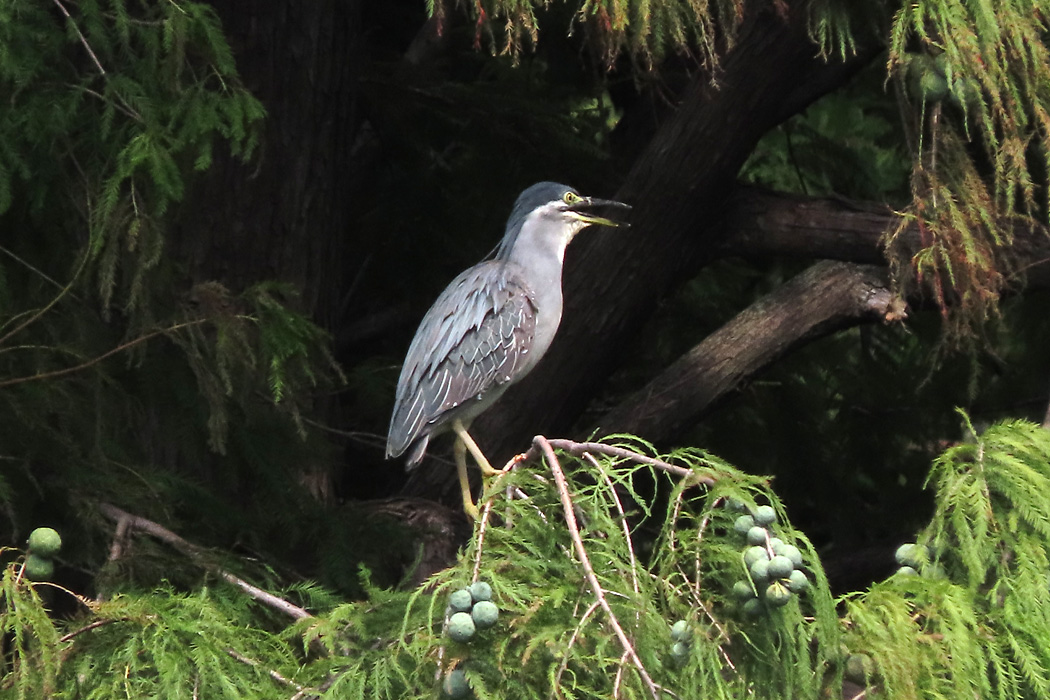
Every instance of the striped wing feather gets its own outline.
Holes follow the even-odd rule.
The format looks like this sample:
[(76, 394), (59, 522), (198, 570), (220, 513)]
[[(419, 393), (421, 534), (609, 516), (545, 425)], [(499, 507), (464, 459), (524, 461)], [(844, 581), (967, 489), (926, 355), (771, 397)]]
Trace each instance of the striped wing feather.
[(411, 465), (422, 459), (428, 437), (439, 432), (457, 416), (470, 419), (486, 405), (484, 400), (518, 379), (534, 337), (536, 308), (532, 292), (517, 273), (516, 266), (501, 261), (488, 261), (467, 270), (449, 285), (425, 316), (410, 347), (398, 384), (395, 406), (387, 442), (387, 457), (397, 457), (416, 444), (408, 460)]

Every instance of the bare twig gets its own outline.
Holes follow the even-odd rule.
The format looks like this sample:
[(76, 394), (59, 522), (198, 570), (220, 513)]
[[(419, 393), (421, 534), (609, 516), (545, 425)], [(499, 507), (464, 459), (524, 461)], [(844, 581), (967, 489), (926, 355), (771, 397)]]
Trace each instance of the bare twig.
[(108, 624), (124, 620), (124, 618), (117, 618), (113, 619), (102, 619), (94, 621), (86, 625), (68, 633), (59, 638), (59, 643), (69, 641), (81, 634)]
[[(671, 523), (677, 523), (681, 511), (681, 507), (685, 491), (681, 489), (678, 493), (674, 503), (670, 519)], [(676, 531), (672, 528), (669, 533), (668, 543), (668, 547), (671, 552), (675, 552), (675, 543)]]
[[(25, 377), (18, 377), (0, 381), (0, 388), (39, 380), (55, 378), (80, 371), (100, 362), (112, 356), (160, 335), (205, 323), (209, 319), (198, 319), (198, 320), (176, 324), (147, 334), (126, 342), (94, 358), (72, 367), (40, 373)], [(4, 337), (1, 342), (27, 324), (24, 324)]]
[(617, 700), (620, 696), (621, 685), (624, 671), (626, 667), (627, 653), (623, 652), (617, 666), (617, 671), (613, 681), (612, 696), (613, 700)]
[(862, 700), (866, 697), (867, 691), (867, 687), (863, 688), (860, 688), (858, 693), (851, 695), (847, 695), (844, 691), (843, 696), (848, 700)]
[(23, 351), (49, 352), (58, 353), (62, 353), (79, 357), (73, 350), (67, 348), (35, 344), (24, 344), (0, 348), (0, 354), (5, 354), (10, 352)]
[(195, 557), (199, 556), (201, 549), (170, 530), (155, 522), (142, 517), (131, 514), (117, 507), (107, 503), (101, 503), (98, 508), (104, 515), (119, 524), (123, 523), (125, 528), (132, 528), (147, 533), (172, 546), (188, 556)]
[[(283, 684), (294, 688), (301, 693), (304, 689), (303, 686), (285, 677), (274, 669), (266, 669), (268, 675), (275, 680)], [(229, 648), (225, 650), (230, 657), (240, 662), (250, 666), (258, 668), (260, 666), (259, 662), (243, 655)]]
[(119, 524), (123, 521), (127, 523), (126, 527), (146, 533), (172, 546), (212, 571), (228, 582), (237, 586), (251, 597), (266, 605), (297, 619), (314, 617), (304, 609), (257, 587), (219, 567), (203, 563), (201, 559), (204, 550), (159, 524), (145, 518), (128, 513), (110, 504), (102, 503), (98, 507), (104, 515)]
[[(696, 577), (693, 591), (695, 604), (703, 611), (714, 627), (718, 630), (720, 638), (724, 641), (729, 641), (729, 634), (725, 628), (714, 615), (702, 599), (700, 595), (700, 574), (699, 545), (710, 522), (710, 510), (703, 517), (697, 532), (697, 542), (698, 540), (696, 563)], [(719, 649), (729, 667), (735, 669), (731, 660), (720, 644)], [(715, 505), (719, 502), (716, 500)]]
[(59, 8), (62, 13), (69, 21), (78, 36), (80, 41), (88, 53), (103, 77), (106, 77), (106, 72), (95, 53), (80, 30), (75, 21), (60, 0), (53, 0), (54, 4)]
[[(595, 457), (589, 453), (585, 453), (583, 458), (597, 470), (606, 484), (607, 488), (613, 499), (624, 534), (625, 542), (629, 552), (633, 589), (636, 594), (640, 592), (637, 573), (637, 561), (634, 550), (630, 529), (625, 511), (611, 479), (607, 473)], [(635, 614), (640, 615), (640, 611)]]
[[(725, 640), (729, 639), (728, 633), (722, 625), (705, 604), (700, 594), (701, 570), (700, 549), (698, 545), (695, 551), (693, 580), (690, 592), (695, 605), (703, 611), (705, 615), (719, 632), (720, 637)], [(676, 523), (680, 514), (685, 491), (681, 490), (675, 500), (671, 518), (671, 523)], [(698, 543), (702, 538), (710, 519), (709, 513), (704, 516), (698, 529), (697, 536)], [(719, 649), (729, 667), (735, 669), (730, 658), (719, 644)], [(670, 532), (669, 546), (673, 552), (675, 528), (672, 528)], [(685, 581), (690, 580), (683, 570), (682, 576)]]
[(57, 295), (50, 300), (46, 305), (30, 315), (28, 319), (16, 326), (13, 330), (9, 331), (0, 338), (0, 345), (4, 344), (8, 340), (19, 332), (33, 323), (44, 315), (57, 304), (65, 296), (71, 293), (71, 289), (78, 278), (89, 256), (85, 253), (78, 264), (77, 268), (72, 277), (66, 286), (61, 288)]
[[(701, 475), (690, 469), (672, 464), (667, 462), (626, 448), (595, 442), (577, 442), (565, 439), (552, 439), (547, 441), (553, 448), (562, 450), (568, 453), (579, 457), (587, 453), (599, 454), (628, 460), (648, 465), (683, 478), (693, 478), (697, 483), (710, 486), (714, 484), (715, 480), (709, 476)], [(534, 447), (525, 455), (532, 455)]]
[(215, 571), (225, 580), (239, 587), (251, 597), (267, 605), (296, 619), (302, 619), (314, 617), (304, 609), (255, 586), (224, 570), (216, 568)]
[(315, 688), (305, 687), (300, 690), (288, 699), (290, 700), (300, 700), (307, 697), (318, 698), (341, 678), (346, 672), (340, 673), (329, 673), (325, 680)]
[[(354, 431), (339, 429), (306, 417), (302, 415), (301, 419), (303, 423), (313, 426), (319, 430), (351, 440), (360, 444), (381, 449), (385, 446), (386, 437), (377, 433), (369, 431)], [(454, 465), (454, 461), (447, 459), (440, 459), (442, 463)]]
[(45, 273), (17, 255), (14, 252), (3, 246), (0, 246), (0, 253), (4, 253), (29, 270), (54, 286), (60, 290), (63, 290), (63, 285), (49, 276)]
[(647, 687), (654, 700), (660, 700), (660, 690), (649, 675), (605, 597), (605, 593), (591, 564), (580, 535), (567, 482), (550, 442), (542, 436), (536, 436), (533, 443), (544, 455), (553, 474), (563, 508), (563, 513), (575, 550), (590, 586), (609, 621), (621, 645)]
[(135, 121), (142, 122), (143, 120), (142, 116), (129, 107), (127, 103), (119, 99), (116, 101), (110, 100), (100, 93), (94, 90), (78, 85), (67, 84), (67, 87), (81, 91), (106, 103), (111, 105), (124, 114)]
[[(695, 570), (695, 576), (694, 595), (699, 600), (700, 594), (701, 565), (699, 544), (702, 540), (707, 527), (710, 521), (710, 510), (703, 517), (697, 531), (697, 543), (696, 554), (694, 562)], [(711, 504), (711, 508), (717, 507), (721, 499), (717, 499)]]
[[(437, 653), (435, 673), (434, 674), (434, 683), (436, 684), (440, 682), (442, 677), (444, 665), (444, 656), (446, 651), (446, 647), (443, 643), (439, 648)], [(447, 628), (448, 622), (447, 617), (443, 623), (441, 638), (444, 639), (447, 633)]]
[(574, 646), (575, 641), (581, 632), (588, 619), (597, 609), (600, 605), (599, 601), (595, 600), (581, 616), (567, 643), (565, 651), (563, 655), (563, 659), (555, 675), (554, 682), (552, 685), (552, 694), (556, 692), (556, 688), (560, 687), (560, 680), (568, 665), (569, 659), (568, 651)]
[[(520, 488), (509, 485), (504, 488), (504, 495), (505, 499), (508, 503), (518, 496), (528, 497)], [(509, 507), (504, 515), (504, 525), (505, 529), (510, 530), (514, 528), (513, 517)]]
[(125, 518), (121, 518), (117, 522), (115, 531), (112, 542), (108, 560), (111, 562), (118, 560), (122, 555), (122, 550), (130, 528), (129, 520)]
[(478, 526), (475, 558), (471, 579), (472, 583), (478, 580), (483, 550), (484, 538), (492, 508), (492, 501), (488, 500), (485, 504), (482, 510), (481, 518)]

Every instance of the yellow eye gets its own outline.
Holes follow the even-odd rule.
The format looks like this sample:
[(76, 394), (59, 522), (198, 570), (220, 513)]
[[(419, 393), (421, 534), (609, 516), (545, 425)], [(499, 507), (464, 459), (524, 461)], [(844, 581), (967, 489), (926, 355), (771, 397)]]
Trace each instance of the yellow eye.
[(566, 192), (563, 196), (563, 201), (568, 204), (573, 204), (580, 201), (582, 198), (576, 193), (570, 190)]

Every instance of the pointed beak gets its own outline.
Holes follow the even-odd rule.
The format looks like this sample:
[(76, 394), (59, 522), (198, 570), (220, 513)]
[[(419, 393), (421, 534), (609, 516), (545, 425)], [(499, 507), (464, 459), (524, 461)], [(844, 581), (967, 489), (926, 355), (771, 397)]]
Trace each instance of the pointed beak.
[[(633, 207), (619, 201), (584, 197), (568, 211), (578, 219), (587, 223), (615, 227), (627, 227), (631, 225), (625, 220), (626, 215)], [(602, 217), (599, 212), (607, 214)]]

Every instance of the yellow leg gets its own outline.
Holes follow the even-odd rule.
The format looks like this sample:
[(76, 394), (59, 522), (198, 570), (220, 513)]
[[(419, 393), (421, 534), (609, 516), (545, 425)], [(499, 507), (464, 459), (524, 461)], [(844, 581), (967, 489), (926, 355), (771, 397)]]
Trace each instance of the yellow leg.
[(469, 434), (461, 420), (454, 420), (451, 427), (459, 439), (474, 458), (481, 472), (484, 477), (491, 477), (501, 474), (502, 472), (493, 468), (478, 446)]
[(472, 499), (471, 491), (466, 466), (466, 455), (467, 447), (462, 440), (457, 437), (454, 444), (454, 454), (462, 495), (464, 511), (476, 521), (479, 517), (479, 512)]

